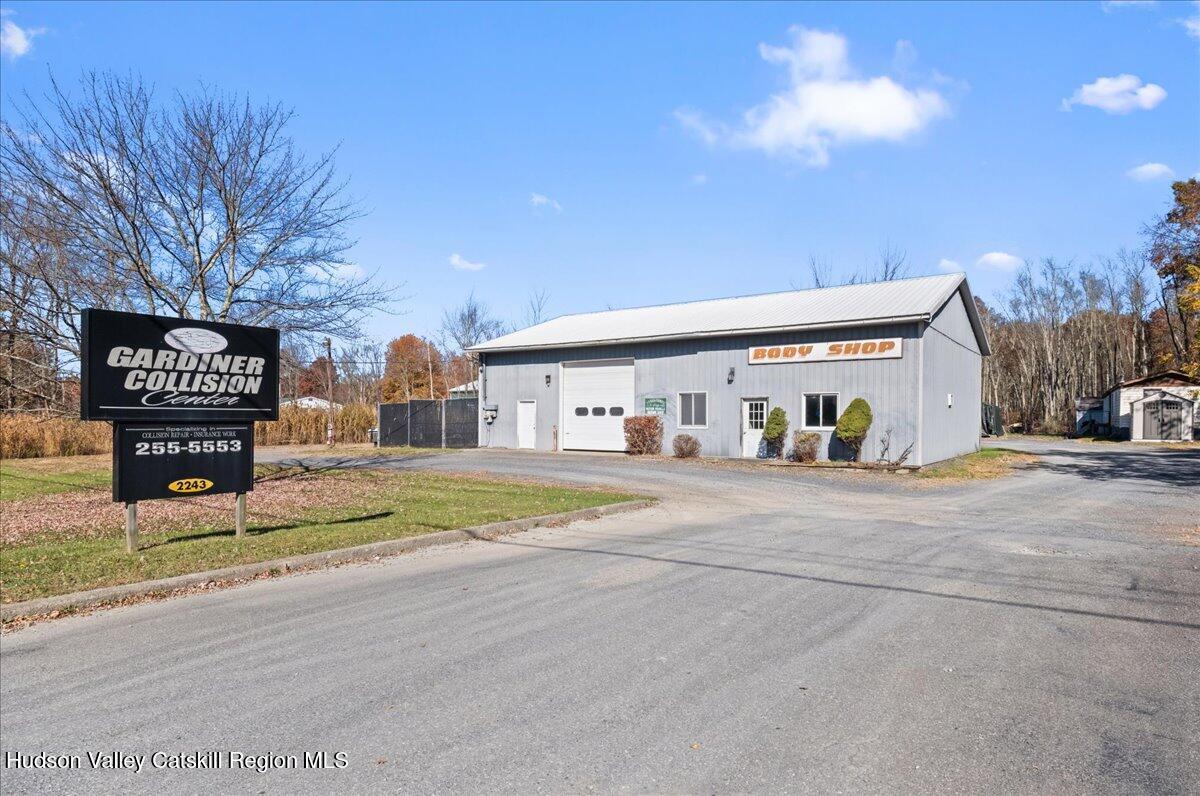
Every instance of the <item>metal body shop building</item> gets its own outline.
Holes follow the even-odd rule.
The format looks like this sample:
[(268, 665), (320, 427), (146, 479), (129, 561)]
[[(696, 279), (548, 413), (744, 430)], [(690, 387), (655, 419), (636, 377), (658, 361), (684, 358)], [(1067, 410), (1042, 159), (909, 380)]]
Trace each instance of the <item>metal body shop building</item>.
[(837, 419), (850, 400), (862, 397), (870, 404), (875, 419), (862, 451), (863, 461), (897, 457), (911, 445), (907, 464), (924, 465), (979, 449), (982, 357), (989, 354), (988, 343), (964, 274), (946, 275), (563, 316), (475, 346), (481, 362), (480, 447), (624, 451), (623, 419), (634, 414), (662, 415), (666, 450), (675, 434), (688, 433), (700, 440), (705, 456), (763, 456), (762, 430), (767, 414), (778, 405), (787, 411), (791, 431), (810, 430), (822, 435), (822, 458), (845, 458), (849, 453), (832, 432)]

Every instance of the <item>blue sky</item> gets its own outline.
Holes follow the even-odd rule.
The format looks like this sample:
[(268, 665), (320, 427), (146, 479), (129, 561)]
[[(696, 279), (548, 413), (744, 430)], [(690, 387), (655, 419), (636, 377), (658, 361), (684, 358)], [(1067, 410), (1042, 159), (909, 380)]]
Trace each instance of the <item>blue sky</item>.
[(1168, 206), (1170, 180), (1200, 171), (1200, 9), (1192, 3), (685, 5), (89, 4), (4, 3), (0, 91), (6, 108), (16, 94), (43, 92), (49, 71), (66, 80), (89, 68), (139, 72), (162, 93), (208, 84), (295, 107), (295, 140), (313, 153), (340, 145), (339, 170), (370, 214), (353, 228), (355, 262), (399, 287), (402, 315), (374, 318), (367, 331), (380, 338), (433, 331), (443, 310), (473, 290), (501, 316), (516, 322), (532, 289), (548, 290), (550, 314), (778, 290), (807, 285), (809, 255), (825, 259), (843, 276), (870, 262), (884, 244), (906, 250), (913, 274), (965, 269), (978, 293), (993, 300), (1011, 283), (1013, 258), (1052, 256), (1085, 260), (1138, 244), (1141, 225)]

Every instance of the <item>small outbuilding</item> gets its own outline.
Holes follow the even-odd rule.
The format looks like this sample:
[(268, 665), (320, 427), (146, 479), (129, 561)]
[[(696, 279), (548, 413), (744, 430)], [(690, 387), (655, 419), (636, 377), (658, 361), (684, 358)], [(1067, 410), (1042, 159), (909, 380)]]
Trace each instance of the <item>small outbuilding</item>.
[(1076, 400), (1076, 435), (1096, 434), (1105, 422), (1105, 402), (1103, 398), (1085, 396)]
[(791, 430), (811, 431), (820, 435), (822, 458), (847, 458), (849, 451), (832, 435), (839, 415), (855, 397), (867, 400), (875, 418), (862, 449), (863, 460), (895, 460), (906, 454), (906, 464), (924, 465), (979, 449), (982, 358), (991, 352), (965, 275), (946, 275), (569, 315), (508, 334), (470, 349), (480, 359), (480, 446), (547, 450), (625, 450), (623, 420), (632, 414), (662, 416), (666, 447), (674, 435), (685, 432), (699, 439), (705, 455), (756, 457), (763, 454), (762, 433), (768, 414), (777, 405), (787, 411)]
[(1148, 394), (1131, 402), (1132, 417), (1131, 430), (1131, 438), (1136, 441), (1191, 441), (1195, 435), (1195, 400), (1170, 393), (1163, 391)]
[(1200, 417), (1196, 411), (1200, 398), (1200, 381), (1178, 370), (1168, 370), (1120, 383), (1106, 392), (1102, 399), (1102, 408), (1098, 415), (1098, 426), (1114, 436), (1139, 441), (1188, 441), (1200, 438), (1196, 430)]

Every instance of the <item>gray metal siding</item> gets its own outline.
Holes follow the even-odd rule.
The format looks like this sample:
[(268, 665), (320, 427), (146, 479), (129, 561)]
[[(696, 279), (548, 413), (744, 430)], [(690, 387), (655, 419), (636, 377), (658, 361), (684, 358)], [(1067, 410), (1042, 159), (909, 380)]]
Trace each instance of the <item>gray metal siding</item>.
[[(920, 464), (929, 464), (980, 449), (982, 357), (961, 296), (957, 292), (933, 318), (923, 335), (922, 392), (922, 432)], [(953, 406), (947, 406), (947, 394), (953, 394)]]
[[(560, 425), (560, 362), (630, 357), (634, 358), (636, 411), (642, 414), (646, 397), (665, 397), (664, 447), (669, 453), (671, 440), (676, 433), (688, 433), (700, 439), (706, 455), (738, 456), (741, 449), (741, 398), (765, 397), (788, 412), (790, 432), (801, 428), (804, 392), (837, 392), (841, 410), (855, 397), (866, 398), (876, 416), (862, 453), (865, 461), (878, 457), (881, 437), (890, 429), (893, 457), (915, 440), (918, 432), (918, 396), (920, 385), (917, 325), (905, 324), (780, 334), (701, 339), (486, 354), (483, 404), (497, 404), (500, 413), (492, 426), (481, 423), (480, 446), (516, 447), (516, 405), (519, 400), (537, 400), (537, 449), (553, 449), (553, 427)], [(752, 346), (863, 339), (882, 337), (903, 337), (903, 355), (900, 359), (749, 365), (747, 350)], [(708, 428), (678, 429), (678, 392), (708, 392)], [(823, 432), (822, 455), (828, 457), (830, 432)], [(730, 367), (735, 371), (733, 384), (727, 382)]]

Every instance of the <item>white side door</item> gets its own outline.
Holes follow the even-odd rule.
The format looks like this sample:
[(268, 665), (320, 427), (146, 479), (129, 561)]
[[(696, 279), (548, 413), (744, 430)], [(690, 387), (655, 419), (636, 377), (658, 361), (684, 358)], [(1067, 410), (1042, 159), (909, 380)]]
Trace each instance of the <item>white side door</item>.
[(534, 449), (536, 442), (536, 425), (537, 405), (536, 401), (530, 400), (528, 401), (519, 401), (517, 408), (517, 443), (519, 449)]
[(742, 401), (742, 456), (748, 458), (758, 458), (762, 443), (763, 431), (767, 414), (768, 400), (764, 398), (749, 399), (745, 398)]
[(632, 359), (564, 363), (562, 369), (562, 449), (568, 450), (625, 451), (624, 418), (634, 413), (634, 363)]

